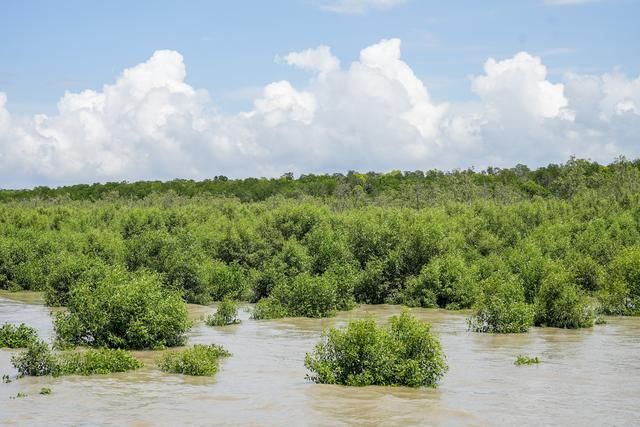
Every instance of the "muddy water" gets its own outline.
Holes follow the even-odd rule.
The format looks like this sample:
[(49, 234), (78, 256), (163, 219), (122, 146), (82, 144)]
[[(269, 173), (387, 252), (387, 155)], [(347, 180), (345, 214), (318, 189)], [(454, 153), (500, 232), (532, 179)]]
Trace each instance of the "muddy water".
[[(607, 324), (583, 331), (534, 328), (529, 334), (497, 336), (467, 333), (464, 315), (436, 310), (412, 310), (417, 316), (432, 323), (444, 346), (450, 369), (438, 389), (417, 389), (377, 387), (351, 388), (310, 384), (305, 379), (304, 354), (311, 349), (325, 327), (342, 325), (350, 319), (371, 315), (383, 322), (400, 309), (394, 306), (364, 306), (330, 320), (290, 319), (276, 321), (251, 321), (247, 312), (241, 312), (242, 324), (224, 328), (212, 328), (199, 324), (190, 333), (190, 343), (220, 343), (231, 351), (234, 356), (223, 361), (218, 375), (213, 379), (164, 374), (154, 368), (154, 352), (139, 354), (148, 366), (136, 372), (92, 377), (28, 378), (0, 385), (0, 424), (17, 425), (247, 425), (541, 425), (640, 425), (640, 318), (609, 318)], [(52, 337), (52, 328), (47, 308), (32, 301), (12, 301), (0, 296), (0, 322), (24, 322), (35, 326), (44, 337)], [(512, 364), (519, 353), (540, 356), (541, 365), (517, 367)], [(10, 351), (0, 349), (0, 373), (16, 374), (10, 364)], [(214, 308), (191, 306), (193, 317), (212, 312)], [(37, 393), (43, 385), (52, 388), (53, 395), (42, 396)], [(27, 393), (27, 398), (9, 399), (18, 392)]]

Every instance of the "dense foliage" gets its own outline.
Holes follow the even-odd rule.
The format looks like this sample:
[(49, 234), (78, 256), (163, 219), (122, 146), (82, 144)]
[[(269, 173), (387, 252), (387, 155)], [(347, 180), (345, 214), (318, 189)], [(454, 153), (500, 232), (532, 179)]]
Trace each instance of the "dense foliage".
[(317, 383), (348, 385), (353, 386), (380, 385), (398, 385), (415, 387), (428, 386), (435, 386), (447, 369), (444, 355), (439, 340), (431, 333), (429, 324), (419, 321), (405, 309), (400, 315), (393, 317), (389, 328), (378, 327), (373, 319), (354, 321), (349, 323), (345, 329), (331, 329), (324, 334), (322, 339), (316, 346), (313, 352), (305, 356), (305, 365), (311, 372), (308, 378)]
[(205, 182), (125, 183), (0, 192), (0, 280), (0, 289), (45, 290), (48, 304), (68, 306), (69, 311), (56, 321), (58, 336), (75, 343), (122, 348), (145, 348), (179, 344), (186, 326), (181, 296), (186, 302), (204, 304), (227, 299), (257, 302), (253, 317), (263, 319), (287, 316), (321, 317), (352, 308), (355, 303), (399, 303), (411, 306), (474, 310), (473, 328), (489, 332), (518, 332), (533, 324), (563, 327), (590, 327), (596, 314), (640, 314), (640, 161), (619, 160), (608, 166), (573, 159), (563, 165), (553, 165), (533, 171), (521, 165), (511, 169), (488, 169), (484, 171), (370, 173), (292, 178), (228, 180), (221, 177)]
[(76, 344), (97, 347), (143, 349), (182, 345), (185, 339), (184, 333), (188, 330), (190, 324), (187, 318), (187, 309), (179, 294), (163, 288), (157, 275), (143, 271), (134, 273), (130, 273), (121, 268), (114, 268), (96, 282), (82, 281), (77, 283), (69, 293), (67, 311), (58, 313), (55, 319), (55, 330), (59, 341), (65, 344)]
[(218, 370), (220, 358), (232, 355), (221, 346), (213, 344), (209, 345), (201, 345), (197, 344), (192, 347), (187, 349), (170, 351), (166, 352), (162, 357), (159, 363), (159, 367), (165, 372), (197, 376), (212, 376), (216, 374)]
[(511, 333), (526, 332), (533, 323), (534, 317), (534, 309), (525, 302), (524, 290), (513, 277), (499, 277), (494, 275), (483, 282), (482, 293), (476, 305), (474, 314), (469, 321), (471, 329), (478, 332)]
[(205, 323), (210, 326), (225, 326), (240, 323), (240, 321), (238, 318), (238, 314), (239, 304), (235, 301), (228, 299), (224, 299), (218, 306), (216, 312), (212, 315), (208, 316)]
[(38, 339), (37, 332), (34, 328), (28, 326), (23, 323), (17, 326), (9, 323), (4, 323), (0, 328), (0, 348), (26, 348), (30, 344), (34, 342)]
[(79, 351), (56, 353), (52, 352), (49, 346), (44, 341), (35, 341), (29, 345), (25, 351), (12, 357), (12, 362), (20, 376), (42, 376), (51, 375), (55, 376), (68, 375), (83, 375), (106, 374), (118, 372), (123, 372), (140, 368), (144, 365), (127, 351), (110, 349), (89, 349), (85, 351)]

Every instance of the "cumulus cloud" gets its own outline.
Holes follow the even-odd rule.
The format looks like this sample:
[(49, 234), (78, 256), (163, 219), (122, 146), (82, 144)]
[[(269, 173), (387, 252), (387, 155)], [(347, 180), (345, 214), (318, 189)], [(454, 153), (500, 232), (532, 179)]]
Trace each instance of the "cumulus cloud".
[(367, 12), (369, 10), (374, 9), (383, 10), (392, 8), (406, 2), (406, 0), (335, 0), (324, 4), (323, 3), (322, 8), (331, 12), (347, 14), (359, 14)]
[(330, 72), (338, 70), (340, 67), (340, 61), (331, 52), (330, 47), (322, 45), (312, 49), (307, 49), (300, 52), (292, 52), (285, 56), (284, 59), (287, 64), (298, 67), (304, 70), (312, 71), (316, 71), (320, 73), (320, 75), (325, 75)]
[(276, 176), (286, 171), (300, 173), (363, 170), (417, 169), (498, 166), (526, 163), (533, 165), (566, 160), (571, 154), (608, 162), (618, 154), (640, 156), (640, 78), (629, 78), (617, 70), (603, 75), (568, 74), (561, 82), (550, 82), (542, 60), (523, 51), (510, 58), (486, 60), (483, 73), (471, 78), (471, 88), (478, 100), (466, 104), (439, 102), (431, 98), (428, 89), (401, 55), (401, 40), (388, 38), (363, 49), (357, 59), (343, 68), (327, 46), (286, 54), (284, 62), (310, 72), (308, 83), (298, 88), (286, 80), (266, 84), (250, 110), (236, 114), (220, 113), (206, 92), (186, 84), (187, 73), (182, 55), (174, 51), (157, 51), (148, 60), (124, 71), (114, 82), (99, 90), (65, 94), (57, 104), (58, 114), (28, 116), (10, 115), (6, 94), (0, 93), (0, 181), (7, 187), (116, 180), (202, 178), (223, 174), (230, 176)]
[(560, 84), (553, 84), (546, 79), (547, 72), (539, 57), (535, 57), (525, 52), (519, 52), (513, 58), (497, 61), (492, 58), (486, 61), (484, 68), (486, 74), (473, 79), (472, 88), (486, 103), (490, 107), (503, 116), (509, 116), (514, 114), (525, 113), (534, 118), (551, 118), (560, 116), (568, 101), (564, 95), (564, 86)]

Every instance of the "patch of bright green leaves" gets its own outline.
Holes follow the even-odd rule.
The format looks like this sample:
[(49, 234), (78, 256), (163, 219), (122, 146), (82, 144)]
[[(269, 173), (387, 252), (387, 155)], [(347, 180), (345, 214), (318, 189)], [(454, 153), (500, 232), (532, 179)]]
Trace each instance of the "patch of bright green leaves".
[(23, 323), (17, 326), (9, 323), (4, 323), (0, 328), (0, 348), (25, 348), (30, 344), (38, 340), (37, 331), (33, 328), (28, 326)]
[(197, 345), (190, 348), (182, 350), (176, 350), (168, 351), (164, 354), (159, 362), (159, 366), (162, 371), (172, 373), (196, 376), (213, 376), (217, 373), (219, 366), (219, 359), (232, 355), (221, 346), (213, 344), (211, 345)]
[(316, 383), (335, 384), (354, 386), (376, 385), (421, 387), (425, 386), (434, 387), (443, 376), (448, 369), (440, 343), (436, 336), (431, 332), (430, 325), (415, 318), (406, 309), (401, 314), (392, 318), (389, 327), (379, 327), (373, 319), (359, 320), (350, 322), (345, 329), (331, 329), (324, 333), (322, 339), (315, 347), (313, 352), (306, 355), (304, 364), (310, 372), (308, 378)]

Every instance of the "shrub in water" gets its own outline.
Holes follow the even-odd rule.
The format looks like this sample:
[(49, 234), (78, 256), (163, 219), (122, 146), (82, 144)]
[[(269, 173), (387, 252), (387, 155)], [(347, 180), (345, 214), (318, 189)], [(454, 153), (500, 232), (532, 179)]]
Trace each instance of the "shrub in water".
[(258, 320), (274, 319), (286, 317), (288, 313), (287, 308), (281, 303), (276, 299), (272, 297), (268, 297), (262, 299), (256, 304), (252, 314), (252, 318)]
[(12, 324), (6, 323), (0, 327), (0, 348), (26, 348), (30, 344), (38, 340), (36, 329), (28, 326), (23, 323), (18, 326)]
[(537, 364), (541, 363), (538, 357), (532, 357), (524, 355), (518, 355), (514, 363), (517, 366), (526, 365)]
[(236, 301), (225, 299), (219, 305), (215, 314), (209, 316), (206, 320), (206, 324), (210, 326), (223, 326), (240, 323), (240, 321), (237, 316), (238, 314), (239, 305)]
[(556, 272), (551, 274), (544, 280), (536, 298), (536, 303), (535, 324), (563, 328), (580, 328), (593, 326), (595, 316), (593, 307), (588, 297), (583, 290), (579, 288), (570, 281), (566, 274)]
[(351, 321), (345, 329), (331, 329), (323, 334), (322, 340), (317, 344), (313, 352), (306, 355), (304, 364), (312, 373), (307, 377), (316, 383), (337, 384), (353, 386), (380, 385), (396, 385), (416, 387), (427, 386), (435, 386), (447, 370), (445, 359), (439, 340), (431, 333), (429, 324), (419, 321), (405, 309), (400, 316), (393, 317), (389, 328), (378, 327), (373, 319)]
[(189, 349), (167, 352), (161, 359), (158, 366), (165, 372), (189, 375), (198, 376), (213, 376), (217, 372), (220, 358), (230, 356), (229, 352), (219, 345), (211, 344), (213, 345), (196, 345)]
[(44, 395), (48, 395), (52, 394), (52, 389), (48, 387), (42, 387), (39, 393), (39, 394)]
[(117, 372), (123, 372), (140, 368), (144, 365), (127, 351), (110, 349), (93, 349), (77, 352), (53, 353), (48, 345), (40, 340), (29, 346), (26, 351), (12, 357), (12, 363), (18, 371), (20, 376), (42, 376), (51, 375), (55, 376), (66, 375), (82, 375), (105, 374)]
[(83, 375), (106, 374), (118, 372), (124, 372), (140, 368), (144, 365), (128, 351), (117, 349), (106, 349), (91, 349), (81, 352), (71, 352), (63, 353), (57, 356), (55, 375)]
[(163, 288), (157, 275), (145, 272), (140, 272), (132, 274), (120, 268), (115, 268), (102, 279), (93, 284), (86, 282), (79, 283), (70, 292), (68, 304), (68, 312), (58, 314), (55, 320), (55, 329), (59, 342), (99, 347), (141, 349), (181, 345), (185, 339), (184, 334), (190, 326), (187, 316), (186, 306), (178, 293), (168, 291)]
[(29, 344), (24, 352), (14, 355), (11, 359), (12, 364), (17, 370), (20, 376), (43, 376), (55, 374), (56, 369), (56, 359), (51, 350), (48, 344), (42, 341), (36, 341)]
[(338, 297), (339, 280), (334, 271), (329, 271), (320, 276), (314, 276), (308, 273), (302, 273), (291, 279), (280, 282), (274, 287), (270, 296), (262, 300), (256, 305), (253, 315), (254, 319), (269, 319), (290, 316), (310, 317), (315, 318), (332, 316), (340, 308), (348, 308), (351, 304), (350, 300)]
[(511, 277), (503, 277), (499, 275), (493, 275), (483, 282), (483, 290), (478, 302), (475, 307), (475, 314), (468, 320), (470, 329), (477, 332), (508, 333), (519, 333), (526, 332), (533, 323), (534, 312), (532, 307), (525, 302), (524, 288)]

